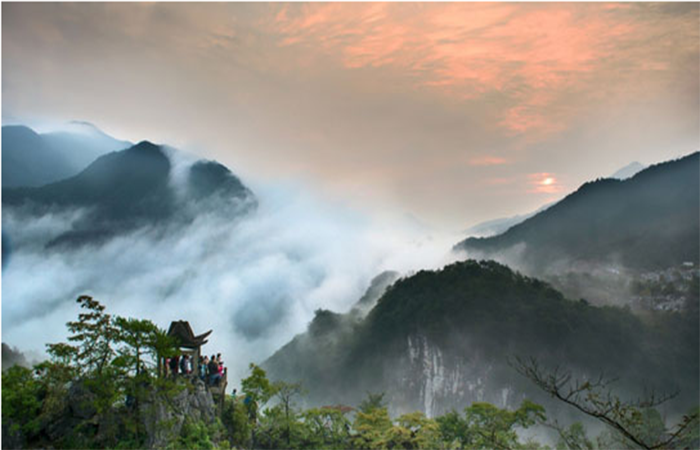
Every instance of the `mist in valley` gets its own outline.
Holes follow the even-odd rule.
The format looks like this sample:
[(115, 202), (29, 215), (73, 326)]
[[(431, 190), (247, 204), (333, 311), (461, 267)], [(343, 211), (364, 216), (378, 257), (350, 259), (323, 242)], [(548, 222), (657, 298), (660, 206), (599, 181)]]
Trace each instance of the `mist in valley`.
[[(26, 351), (43, 352), (44, 344), (65, 340), (65, 323), (77, 317), (76, 297), (85, 294), (96, 297), (112, 314), (149, 319), (166, 329), (173, 320), (188, 320), (196, 333), (214, 329), (203, 353), (222, 353), (232, 381), (243, 377), (250, 362), (260, 362), (306, 327), (318, 307), (345, 312), (363, 295), (373, 277), (387, 269), (407, 273), (424, 267), (440, 267), (454, 258), (449, 252), (454, 236), (428, 236), (418, 233), (413, 224), (403, 224), (401, 215), (397, 220), (376, 219), (365, 213), (333, 204), (315, 196), (299, 186), (261, 182), (250, 186), (258, 203), (257, 209), (235, 214), (226, 213), (239, 207), (232, 203), (194, 204), (193, 221), (171, 225), (145, 225), (102, 241), (76, 246), (47, 246), (55, 238), (71, 230), (91, 211), (84, 209), (49, 208), (29, 211), (22, 207), (3, 207), (4, 260), (3, 277), (3, 341)], [(172, 165), (170, 180), (175, 192), (183, 189), (184, 173), (195, 159), (170, 150)]]

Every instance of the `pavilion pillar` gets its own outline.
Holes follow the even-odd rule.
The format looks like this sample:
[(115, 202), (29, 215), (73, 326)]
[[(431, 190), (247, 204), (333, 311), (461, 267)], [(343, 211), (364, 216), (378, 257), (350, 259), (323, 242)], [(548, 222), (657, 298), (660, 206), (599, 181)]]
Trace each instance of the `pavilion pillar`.
[(200, 351), (200, 347), (198, 346), (197, 346), (194, 351), (193, 360), (193, 371), (196, 375), (197, 377), (201, 377), (199, 370)]

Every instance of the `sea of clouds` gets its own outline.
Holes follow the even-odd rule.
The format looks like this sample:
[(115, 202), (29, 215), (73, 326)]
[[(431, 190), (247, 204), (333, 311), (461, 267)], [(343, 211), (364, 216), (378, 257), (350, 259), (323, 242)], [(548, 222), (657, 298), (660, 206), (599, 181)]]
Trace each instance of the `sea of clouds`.
[[(304, 331), (317, 308), (346, 312), (362, 295), (374, 277), (386, 269), (408, 274), (416, 270), (442, 267), (456, 257), (449, 252), (457, 237), (430, 235), (403, 216), (375, 215), (327, 200), (298, 185), (262, 182), (251, 186), (259, 204), (257, 210), (234, 218), (217, 210), (201, 211), (193, 223), (170, 229), (167, 233), (147, 227), (118, 236), (100, 244), (72, 248), (44, 248), (47, 242), (71, 228), (71, 224), (85, 214), (85, 210), (51, 210), (41, 217), (29, 217), (7, 207), (2, 211), (3, 233), (10, 250), (3, 263), (2, 288), (2, 341), (32, 355), (43, 355), (45, 343), (64, 341), (67, 336), (65, 322), (76, 319), (79, 309), (75, 299), (82, 294), (95, 296), (112, 314), (149, 319), (166, 329), (172, 320), (188, 320), (196, 333), (214, 330), (203, 352), (222, 353), (234, 386), (246, 373), (249, 362), (260, 363), (297, 334)], [(180, 184), (183, 161), (175, 162), (171, 182)]]

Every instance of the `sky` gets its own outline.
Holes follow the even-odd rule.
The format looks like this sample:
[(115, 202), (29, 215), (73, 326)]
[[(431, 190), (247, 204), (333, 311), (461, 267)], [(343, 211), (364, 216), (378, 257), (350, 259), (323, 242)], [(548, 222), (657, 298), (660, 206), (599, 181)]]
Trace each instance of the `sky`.
[(393, 211), (435, 229), (461, 230), (480, 221), (528, 212), (567, 194), (586, 181), (607, 176), (633, 161), (649, 164), (684, 155), (700, 148), (700, 19), (698, 3), (342, 3), (207, 3), (2, 3), (2, 123), (23, 122), (36, 125), (77, 119), (89, 121), (118, 138), (166, 143), (221, 161), (246, 180), (285, 180), (301, 183), (339, 203), (378, 213)]

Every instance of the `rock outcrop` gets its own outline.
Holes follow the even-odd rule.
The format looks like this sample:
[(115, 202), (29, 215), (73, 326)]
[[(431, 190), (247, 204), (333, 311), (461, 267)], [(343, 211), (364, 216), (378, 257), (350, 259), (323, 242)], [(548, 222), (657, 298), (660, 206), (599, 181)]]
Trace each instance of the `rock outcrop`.
[(201, 380), (195, 379), (190, 387), (185, 388), (178, 394), (170, 398), (166, 395), (161, 395), (153, 392), (150, 401), (140, 404), (141, 415), (147, 434), (147, 448), (162, 448), (178, 437), (186, 420), (197, 421), (202, 421), (206, 423), (212, 423), (216, 417), (216, 408), (211, 394)]
[[(79, 448), (89, 446), (109, 447), (119, 441), (125, 430), (132, 428), (138, 423), (146, 433), (133, 444), (147, 448), (165, 448), (174, 444), (180, 436), (185, 422), (213, 424), (218, 414), (211, 394), (201, 380), (195, 378), (190, 382), (181, 381), (164, 389), (151, 385), (145, 399), (138, 402), (118, 402), (110, 407), (99, 410), (97, 406), (98, 398), (90, 383), (83, 380), (75, 380), (60, 388), (64, 395), (58, 395), (52, 404), (44, 407), (35, 431), (29, 436), (25, 436), (19, 427), (10, 422), (2, 424), (2, 448), (24, 448), (29, 440), (38, 443), (39, 447), (60, 443)], [(90, 441), (83, 441), (87, 435)]]

